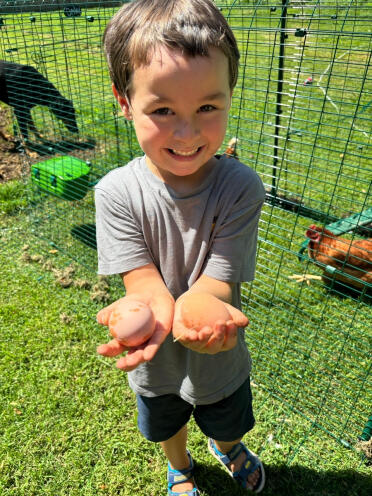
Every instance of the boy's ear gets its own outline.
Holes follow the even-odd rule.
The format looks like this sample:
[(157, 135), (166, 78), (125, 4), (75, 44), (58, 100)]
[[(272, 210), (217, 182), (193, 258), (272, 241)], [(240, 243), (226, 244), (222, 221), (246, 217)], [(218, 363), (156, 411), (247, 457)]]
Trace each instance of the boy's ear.
[(122, 110), (126, 119), (131, 120), (132, 118), (132, 114), (130, 108), (129, 102), (127, 98), (120, 95), (116, 88), (114, 84), (112, 84), (112, 91)]

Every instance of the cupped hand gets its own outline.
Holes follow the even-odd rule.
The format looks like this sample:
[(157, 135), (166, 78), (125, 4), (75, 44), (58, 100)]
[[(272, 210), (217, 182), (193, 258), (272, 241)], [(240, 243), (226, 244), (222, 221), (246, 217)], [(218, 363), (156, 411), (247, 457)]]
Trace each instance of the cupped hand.
[(235, 347), (237, 343), (238, 328), (247, 326), (249, 322), (247, 317), (241, 311), (229, 304), (221, 301), (226, 307), (232, 319), (225, 321), (221, 320), (217, 320), (212, 327), (206, 326), (199, 330), (187, 328), (183, 321), (181, 311), (182, 297), (176, 303), (173, 324), (173, 333), (177, 336), (176, 341), (180, 343), (187, 348), (200, 353), (215, 354), (223, 351), (227, 351)]
[[(171, 297), (167, 294), (153, 295), (145, 295), (137, 293), (125, 296), (124, 298), (140, 301), (150, 306), (154, 314), (156, 320), (156, 324), (154, 332), (147, 342), (135, 347), (126, 347), (114, 339), (97, 347), (97, 352), (102, 355), (108, 357), (114, 357), (126, 352), (125, 356), (121, 357), (117, 362), (117, 367), (127, 372), (133, 370), (142, 363), (152, 360), (171, 329), (174, 309), (174, 303)], [(111, 314), (115, 307), (123, 298), (102, 309), (98, 313), (96, 317), (98, 323), (103, 325), (108, 326)]]

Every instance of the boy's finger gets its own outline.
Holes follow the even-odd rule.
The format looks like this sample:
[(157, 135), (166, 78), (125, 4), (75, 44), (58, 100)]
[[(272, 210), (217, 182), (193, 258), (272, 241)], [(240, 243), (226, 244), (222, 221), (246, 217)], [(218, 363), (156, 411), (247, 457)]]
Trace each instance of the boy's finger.
[(216, 323), (212, 332), (209, 338), (205, 343), (201, 350), (202, 353), (213, 354), (218, 353), (223, 345), (225, 336), (226, 325), (221, 321)]
[(233, 321), (228, 321), (227, 326), (224, 345), (223, 346), (223, 350), (227, 351), (235, 347), (237, 343), (237, 334), (238, 330), (237, 327)]
[(97, 313), (96, 318), (97, 322), (102, 325), (108, 325), (109, 319), (112, 312), (114, 305), (115, 307), (116, 301), (108, 306), (103, 308)]
[(144, 349), (143, 354), (143, 358), (145, 362), (150, 361), (153, 359), (160, 347), (160, 346), (156, 344), (151, 344), (153, 345), (149, 345)]
[(120, 369), (124, 371), (128, 372), (135, 369), (137, 366), (144, 362), (143, 351), (142, 349), (138, 349), (134, 351), (127, 354), (126, 356), (122, 357), (117, 361), (116, 366)]
[(165, 339), (167, 335), (166, 333), (159, 331), (161, 332), (155, 332), (151, 337), (148, 342), (144, 344), (143, 349), (143, 361), (151, 361), (154, 357), (160, 347), (160, 346)]
[(212, 337), (213, 333), (213, 331), (211, 327), (209, 326), (205, 326), (199, 331), (198, 336), (198, 341), (204, 341), (207, 343), (210, 338)]
[(222, 351), (224, 344), (224, 336), (221, 338), (217, 338), (213, 335), (212, 337), (207, 344), (205, 348), (205, 352), (210, 354), (214, 354), (219, 352)]
[(213, 335), (215, 338), (215, 340), (222, 340), (225, 338), (226, 330), (226, 322), (225, 322), (221, 320), (217, 320), (214, 326), (214, 331)]
[(143, 344), (143, 357), (144, 361), (148, 361), (152, 360), (163, 342), (166, 338), (170, 331), (166, 330), (158, 321), (156, 329), (152, 336), (150, 338), (148, 342)]
[(183, 343), (187, 343), (187, 344), (191, 343), (195, 343), (199, 342), (199, 332), (194, 329), (190, 329), (184, 328), (184, 331), (177, 340), (178, 342)]
[(101, 345), (97, 347), (97, 353), (107, 357), (112, 357), (116, 356), (120, 354), (127, 349), (124, 345), (120, 344), (116, 339), (114, 339), (109, 342)]
[(230, 314), (236, 326), (241, 327), (246, 327), (249, 323), (249, 321), (245, 314), (236, 308), (231, 305), (227, 303), (225, 303)]
[(97, 313), (96, 318), (97, 322), (102, 325), (108, 325), (109, 317), (109, 311), (108, 313), (105, 307), (104, 309), (102, 309)]

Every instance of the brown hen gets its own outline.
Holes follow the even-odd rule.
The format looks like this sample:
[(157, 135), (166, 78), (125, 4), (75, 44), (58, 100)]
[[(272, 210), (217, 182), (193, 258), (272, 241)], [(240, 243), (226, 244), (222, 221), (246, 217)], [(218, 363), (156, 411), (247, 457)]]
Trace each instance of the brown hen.
[(233, 137), (228, 143), (227, 147), (225, 150), (224, 154), (228, 156), (229, 157), (238, 158), (237, 150), (238, 140), (236, 137)]
[[(309, 238), (308, 251), (309, 257), (320, 263), (325, 271), (328, 265), (343, 273), (336, 272), (334, 275), (335, 279), (350, 284), (359, 288), (363, 288), (366, 283), (372, 284), (372, 238), (366, 239), (350, 240), (337, 236), (328, 229), (311, 224), (305, 235)], [(322, 277), (329, 281), (330, 277)], [(359, 279), (360, 282), (355, 280), (354, 278)], [(347, 276), (353, 276), (353, 278)]]

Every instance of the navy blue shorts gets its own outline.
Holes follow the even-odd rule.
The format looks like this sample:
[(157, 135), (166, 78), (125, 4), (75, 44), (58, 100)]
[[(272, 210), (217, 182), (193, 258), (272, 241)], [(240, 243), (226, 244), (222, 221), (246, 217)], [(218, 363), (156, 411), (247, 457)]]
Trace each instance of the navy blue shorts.
[(155, 442), (166, 441), (178, 432), (189, 420), (192, 414), (198, 426), (205, 435), (219, 441), (230, 442), (243, 437), (245, 433), (252, 429), (255, 422), (252, 407), (252, 396), (250, 386), (250, 377), (232, 395), (212, 404), (206, 405), (192, 405), (176, 395), (170, 394), (154, 397), (145, 397), (137, 394), (138, 420), (139, 429), (146, 439)]

